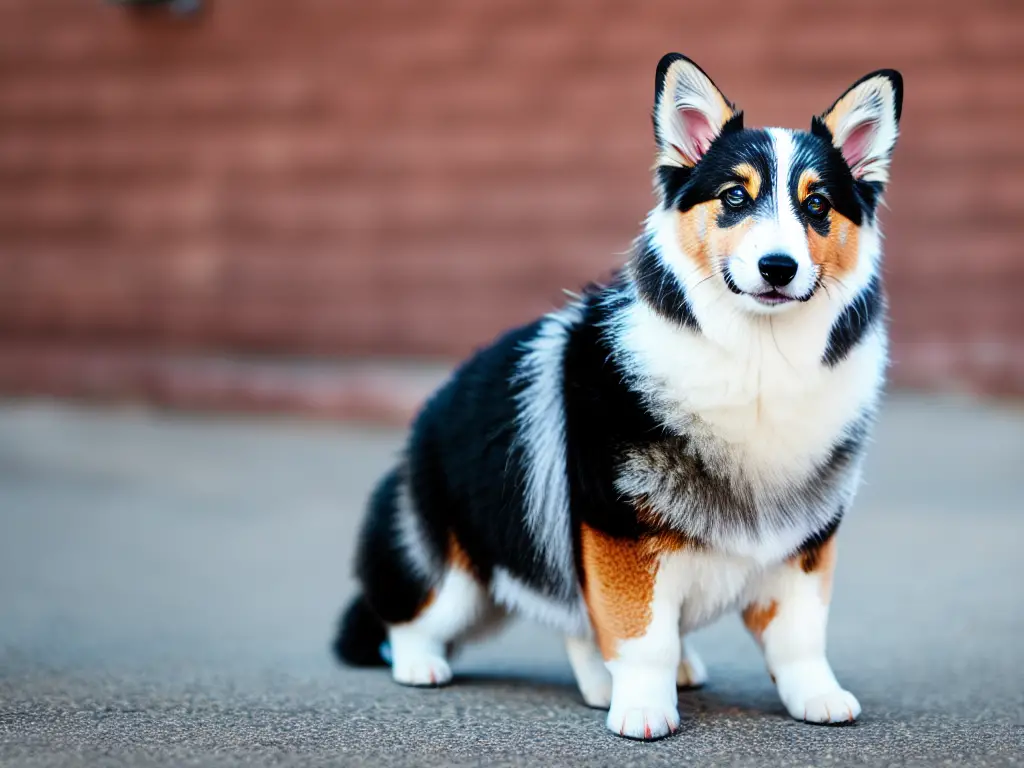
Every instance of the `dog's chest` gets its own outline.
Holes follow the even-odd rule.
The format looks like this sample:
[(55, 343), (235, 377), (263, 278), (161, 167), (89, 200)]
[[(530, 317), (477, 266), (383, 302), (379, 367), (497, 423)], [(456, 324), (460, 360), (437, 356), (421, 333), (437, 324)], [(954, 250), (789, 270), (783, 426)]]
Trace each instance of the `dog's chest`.
[(748, 601), (751, 590), (765, 569), (753, 558), (684, 550), (663, 555), (659, 563), (657, 579), (659, 591), (674, 604), (680, 605), (680, 631), (684, 634), (711, 623), (725, 613), (740, 607)]
[(794, 477), (805, 473), (830, 450), (846, 426), (858, 417), (869, 390), (860, 391), (855, 383), (817, 365), (800, 369), (789, 367), (776, 353), (753, 361), (720, 354), (700, 365), (684, 365), (661, 378), (661, 390), (656, 399), (659, 416), (679, 434), (686, 435), (712, 461), (755, 476)]
[(739, 353), (695, 335), (666, 334), (657, 324), (647, 324), (643, 332), (626, 337), (632, 353), (633, 372), (654, 415), (666, 428), (667, 437), (628, 446), (620, 458), (616, 489), (644, 506), (657, 523), (668, 525), (722, 551), (750, 556), (762, 564), (779, 559), (828, 522), (849, 499), (859, 470), (860, 438), (851, 448), (850, 435), (864, 431), (881, 386), (885, 355), (883, 339), (866, 342), (835, 369), (821, 364), (820, 351), (801, 355), (795, 343), (777, 345), (757, 336)]
[(884, 334), (867, 340), (835, 368), (821, 362), (829, 321), (813, 316), (790, 326), (752, 324), (726, 343), (672, 327), (640, 304), (627, 314), (618, 339), (626, 352), (627, 366), (658, 421), (697, 444), (710, 460), (728, 464), (748, 476), (799, 477), (825, 456), (851, 423), (873, 406), (884, 377), (885, 357)]

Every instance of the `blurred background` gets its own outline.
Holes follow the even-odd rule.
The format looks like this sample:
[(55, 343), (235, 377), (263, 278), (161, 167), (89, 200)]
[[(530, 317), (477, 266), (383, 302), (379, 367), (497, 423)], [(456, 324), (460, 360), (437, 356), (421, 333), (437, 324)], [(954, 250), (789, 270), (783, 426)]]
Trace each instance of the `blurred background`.
[(906, 77), (906, 100), (885, 225), (897, 386), (1024, 395), (1024, 260), (1020, 253), (1024, 170), (1024, 5), (1010, 0), (865, 0), (837, 9), (819, 0), (642, 3), (524, 0), (353, 3), (330, 0), (181, 0), (177, 4), (91, 0), (4, 0), (0, 13), (0, 391), (147, 400), (184, 406), (300, 410), (346, 415), (403, 416), (433, 380), (423, 371), (446, 366), (501, 330), (560, 304), (562, 291), (605, 275), (620, 262), (651, 203), (651, 109), (654, 66), (663, 52), (680, 49), (700, 63), (754, 124), (806, 128), (856, 77), (879, 67), (898, 67)]
[[(810, 764), (1017, 765), (1024, 750), (1024, 566), (1019, 543), (1024, 535), (1024, 257), (1024, 4), (1017, 0), (857, 0), (675, 0), (173, 0), (0, 0), (0, 763), (44, 765), (290, 764), (523, 764)], [(804, 128), (858, 77), (882, 66), (903, 70), (907, 92), (884, 224), (892, 320), (893, 393), (886, 399), (857, 506), (843, 523), (829, 650), (839, 676), (865, 706), (861, 727), (808, 729), (786, 720), (756, 648), (733, 617), (696, 636), (712, 674), (707, 690), (680, 697), (688, 733), (649, 749), (613, 739), (576, 693), (559, 636), (521, 624), (456, 661), (457, 686), (443, 692), (398, 689), (381, 670), (340, 670), (326, 651), (341, 606), (353, 593), (351, 555), (365, 500), (375, 480), (395, 462), (411, 412), (458, 358), (620, 264), (652, 202), (650, 114), (656, 61), (672, 49), (696, 59), (754, 124)]]

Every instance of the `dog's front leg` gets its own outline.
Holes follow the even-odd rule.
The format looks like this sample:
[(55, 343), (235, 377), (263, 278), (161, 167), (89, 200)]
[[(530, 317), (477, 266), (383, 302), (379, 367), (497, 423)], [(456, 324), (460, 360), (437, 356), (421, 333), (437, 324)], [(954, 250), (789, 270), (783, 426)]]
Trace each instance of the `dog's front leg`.
[(763, 649), (767, 666), (783, 703), (792, 717), (812, 723), (841, 723), (854, 721), (862, 710), (856, 698), (840, 686), (826, 657), (826, 629), (836, 550), (834, 534), (829, 540), (808, 550), (765, 573), (757, 588), (753, 599), (743, 612), (743, 621)]
[(670, 584), (661, 567), (665, 554), (650, 542), (615, 538), (583, 526), (581, 538), (581, 552), (584, 569), (584, 590), (599, 647), (612, 678), (612, 692), (607, 725), (613, 732), (629, 738), (650, 740), (667, 736), (679, 727), (676, 680), (680, 654), (678, 590)]

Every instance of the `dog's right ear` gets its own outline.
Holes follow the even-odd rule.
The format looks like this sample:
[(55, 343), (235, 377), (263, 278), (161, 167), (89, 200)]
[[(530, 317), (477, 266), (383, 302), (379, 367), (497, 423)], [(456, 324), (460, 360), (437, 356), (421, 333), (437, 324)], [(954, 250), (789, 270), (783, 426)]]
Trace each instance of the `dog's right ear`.
[(661, 58), (657, 68), (653, 120), (659, 155), (656, 165), (691, 168), (699, 162), (714, 141), (728, 126), (729, 130), (742, 128), (742, 113), (737, 111), (699, 66), (681, 54), (670, 53)]

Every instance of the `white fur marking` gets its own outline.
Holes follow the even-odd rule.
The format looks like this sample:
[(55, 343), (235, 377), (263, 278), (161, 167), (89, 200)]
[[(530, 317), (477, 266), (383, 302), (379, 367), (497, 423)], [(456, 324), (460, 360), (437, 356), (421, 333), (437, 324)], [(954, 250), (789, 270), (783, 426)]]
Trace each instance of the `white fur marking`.
[(804, 296), (812, 290), (817, 278), (817, 269), (811, 258), (806, 226), (800, 219), (793, 202), (790, 187), (790, 177), (792, 173), (796, 147), (792, 132), (784, 129), (768, 129), (775, 147), (776, 161), (776, 195), (778, 232), (777, 237), (777, 250), (793, 257), (798, 262), (798, 272), (792, 283), (785, 288), (793, 295)]
[(681, 658), (677, 673), (677, 686), (683, 688), (694, 688), (702, 686), (707, 682), (708, 678), (707, 668), (687, 638), (682, 637)]
[(684, 550), (663, 555), (659, 571), (659, 578), (681, 607), (679, 611), (678, 631), (682, 634), (690, 633), (714, 621), (725, 613), (739, 607), (745, 593), (752, 581), (758, 577), (764, 566), (754, 557)]
[(592, 639), (583, 639), (567, 635), (566, 640), (567, 654), (582, 696), (587, 705), (599, 709), (608, 709), (611, 701), (612, 679), (596, 644)]
[(490, 587), (492, 596), (495, 602), (509, 610), (551, 627), (557, 628), (570, 635), (578, 637), (588, 637), (591, 631), (585, 605), (578, 593), (570, 603), (543, 595), (518, 580), (505, 569), (500, 567), (494, 569)]
[[(670, 430), (688, 437), (721, 472), (751, 486), (758, 498), (776, 498), (789, 484), (806, 482), (843, 436), (846, 427), (875, 408), (884, 375), (886, 356), (884, 328), (879, 327), (834, 368), (820, 364), (832, 322), (839, 309), (822, 294), (793, 312), (767, 319), (737, 313), (717, 318), (717, 325), (701, 322), (704, 334), (692, 333), (663, 318), (641, 301), (628, 306), (619, 318), (615, 330), (622, 359), (656, 415)], [(769, 520), (753, 538), (734, 531), (714, 535), (710, 542), (726, 552), (751, 556), (765, 564), (786, 556), (818, 527), (824, 526), (839, 504), (852, 498), (859, 475), (853, 470), (831, 500), (827, 499), (799, 525), (785, 524), (782, 518)], [(623, 472), (616, 487), (627, 496), (650, 495), (657, 478), (640, 472)], [(669, 498), (654, 506), (667, 522), (683, 523)], [(698, 313), (706, 310), (699, 293), (693, 307)]]
[(839, 685), (825, 655), (828, 605), (821, 591), (821, 573), (805, 573), (799, 568), (787, 563), (769, 570), (761, 580), (753, 586), (748, 602), (763, 605), (775, 603), (777, 611), (759, 638), (769, 671), (773, 674), (780, 698), (793, 718), (819, 723), (853, 721), (860, 714), (861, 708), (856, 698)]
[(488, 606), (487, 595), (481, 586), (468, 572), (451, 567), (446, 573), (432, 600), (420, 614), (410, 622), (390, 626), (388, 632), (392, 658), (392, 676), (399, 683), (417, 686), (442, 685), (451, 680), (451, 671), (446, 659), (447, 645), (463, 636), (484, 616)]
[(656, 576), (651, 605), (651, 620), (642, 636), (618, 642), (615, 655), (606, 665), (612, 676), (612, 699), (606, 724), (610, 731), (635, 739), (658, 738), (676, 730), (679, 724), (676, 683), (681, 654), (681, 642), (679, 633), (680, 600), (684, 587), (677, 569), (664, 569), (664, 556)]
[(403, 477), (399, 481), (396, 501), (397, 507), (396, 521), (398, 537), (408, 562), (419, 577), (431, 580), (439, 570), (439, 565), (432, 556), (426, 545), (421, 531), (419, 519), (410, 491), (407, 478)]
[(582, 319), (582, 310), (577, 304), (571, 304), (544, 319), (536, 336), (528, 342), (527, 349), (516, 375), (527, 384), (517, 397), (518, 415), (517, 445), (523, 452), (526, 480), (524, 495), (526, 510), (526, 522), (532, 538), (565, 591), (562, 596), (568, 597), (575, 588), (575, 570), (573, 558), (566, 471), (565, 416), (563, 398), (563, 356), (570, 328)]

